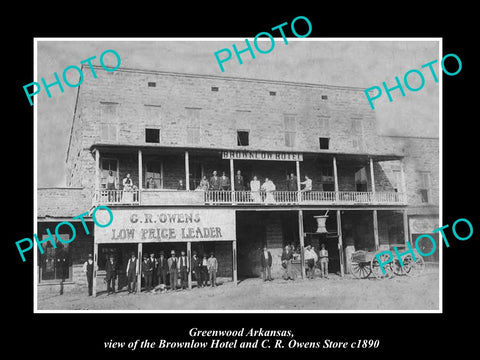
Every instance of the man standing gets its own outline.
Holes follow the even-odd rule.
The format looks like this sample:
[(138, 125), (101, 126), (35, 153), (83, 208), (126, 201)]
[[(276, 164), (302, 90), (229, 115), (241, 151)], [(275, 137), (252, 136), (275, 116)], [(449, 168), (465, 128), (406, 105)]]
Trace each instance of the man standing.
[(180, 274), (181, 288), (183, 289), (187, 289), (188, 283), (189, 264), (188, 261), (186, 254), (185, 256), (185, 251), (181, 250), (181, 256), (179, 260), (179, 270)]
[(218, 262), (214, 255), (214, 254), (212, 251), (208, 260), (207, 265), (210, 280), (211, 284), (212, 287), (216, 287), (216, 274), (218, 267)]
[(321, 245), (321, 249), (319, 253), (320, 262), (321, 272), (321, 276), (327, 278), (328, 278), (328, 252), (325, 248), (325, 244), (322, 243)]
[(263, 253), (262, 251), (261, 259), (262, 273), (263, 281), (271, 281), (273, 280), (271, 276), (272, 257), (270, 251), (268, 251), (266, 244), (263, 248)]
[(151, 271), (151, 283), (150, 283), (152, 290), (151, 290), (154, 294), (155, 290), (156, 274), (157, 264), (157, 260), (154, 253), (151, 253), (150, 256), (149, 260)]
[(160, 251), (159, 257), (157, 261), (158, 262), (157, 269), (157, 273), (158, 285), (160, 288), (160, 292), (164, 292), (166, 288), (166, 278), (168, 271), (168, 267), (167, 260), (164, 255), (164, 251)]
[(94, 267), (92, 254), (89, 254), (88, 257), (87, 261), (84, 263), (83, 267), (83, 271), (85, 274), (87, 279), (88, 289), (88, 296), (92, 296), (93, 288), (93, 269)]
[(287, 182), (287, 190), (290, 191), (297, 191), (297, 177), (292, 173), (291, 173), (289, 178)]
[(143, 255), (142, 270), (142, 275), (144, 279), (145, 287), (145, 291), (147, 292), (151, 290), (152, 273), (151, 262), (147, 255)]
[(220, 179), (220, 186), (221, 190), (226, 191), (228, 191), (230, 188), (230, 181), (228, 177), (226, 176), (225, 172), (222, 172), (222, 177)]
[(213, 175), (210, 179), (209, 185), (211, 190), (220, 190), (220, 179), (217, 175), (217, 171), (213, 171)]
[(170, 289), (172, 290), (176, 290), (177, 286), (178, 272), (177, 274), (178, 268), (178, 260), (176, 256), (175, 255), (175, 251), (173, 250), (172, 249), (170, 258), (168, 260), (167, 259), (170, 284)]
[(111, 293), (115, 293), (115, 283), (117, 275), (117, 264), (115, 260), (114, 259), (114, 255), (110, 255), (109, 259), (106, 264), (106, 275), (105, 280), (107, 284), (107, 295), (110, 295)]
[(307, 265), (307, 270), (306, 272), (307, 278), (312, 279), (314, 278), (315, 265), (318, 258), (317, 255), (310, 245), (309, 245), (305, 248), (304, 253), (304, 258)]
[(197, 281), (197, 287), (203, 287), (202, 267), (202, 260), (197, 256), (197, 252), (195, 251), (193, 252), (192, 261), (192, 272), (195, 276), (195, 280)]
[(283, 277), (285, 280), (295, 280), (295, 275), (292, 269), (291, 262), (293, 258), (293, 252), (290, 247), (289, 245), (285, 246), (285, 247), (281, 257), (282, 263), (283, 268), (284, 266), (285, 272), (285, 273)]
[(209, 278), (208, 269), (208, 261), (207, 256), (208, 255), (204, 254), (202, 260), (202, 268), (201, 272), (202, 274), (203, 286), (208, 286), (208, 276)]
[(136, 293), (137, 291), (136, 284), (137, 286), (138, 266), (138, 262), (134, 252), (132, 250), (130, 259), (128, 261), (126, 270), (128, 286), (128, 293)]
[(241, 172), (239, 169), (235, 177), (234, 186), (234, 190), (237, 191), (244, 191), (245, 189), (243, 175), (242, 177)]

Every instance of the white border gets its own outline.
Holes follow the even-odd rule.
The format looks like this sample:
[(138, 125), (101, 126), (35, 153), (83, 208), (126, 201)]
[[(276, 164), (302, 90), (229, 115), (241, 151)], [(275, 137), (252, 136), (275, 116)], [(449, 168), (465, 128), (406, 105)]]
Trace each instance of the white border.
[[(362, 314), (377, 313), (443, 313), (443, 247), (439, 236), (439, 309), (433, 310), (38, 310), (37, 295), (38, 288), (37, 251), (33, 250), (34, 256), (34, 313), (71, 313), (75, 314), (92, 313), (204, 313), (254, 313), (278, 313), (282, 314), (315, 313), (350, 313), (358, 313)], [(108, 41), (112, 42), (119, 41), (129, 42), (142, 41), (238, 41), (244, 41), (248, 38), (232, 37), (220, 38), (99, 38), (77, 37), (79, 38), (34, 38), (34, 81), (38, 83), (37, 62), (37, 42), (42, 41)], [(439, 65), (442, 58), (443, 48), (443, 37), (426, 37), (368, 38), (308, 38), (293, 38), (287, 37), (287, 41), (321, 41), (330, 42), (353, 41), (363, 41), (367, 42), (376, 41), (390, 42), (395, 41), (439, 41), (439, 52), (438, 56)], [(443, 120), (442, 104), (443, 100), (443, 72), (441, 66), (439, 66), (439, 158), (439, 227), (443, 222), (443, 181), (442, 177), (443, 169), (442, 163), (443, 155), (443, 132), (442, 128)], [(37, 98), (34, 102), (34, 209), (34, 231), (37, 231), (37, 145)], [(283, 38), (274, 37), (275, 41), (283, 41)], [(269, 39), (259, 38), (260, 41), (269, 41)], [(248, 40), (254, 40), (251, 36)]]

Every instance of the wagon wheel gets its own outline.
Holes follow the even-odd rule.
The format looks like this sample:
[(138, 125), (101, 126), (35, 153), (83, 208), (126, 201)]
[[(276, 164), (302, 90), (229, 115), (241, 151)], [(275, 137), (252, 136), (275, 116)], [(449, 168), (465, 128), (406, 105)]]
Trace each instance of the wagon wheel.
[[(393, 276), (394, 272), (393, 268), (392, 263), (385, 264), (383, 267), (385, 273), (383, 273), (379, 263), (376, 256), (374, 256), (371, 261), (371, 270), (377, 279), (380, 279), (389, 278)], [(387, 254), (383, 254), (379, 256), (383, 263), (385, 263), (389, 258)]]
[(371, 273), (372, 272), (370, 264), (367, 262), (351, 262), (350, 267), (350, 271), (354, 276), (354, 277), (362, 279), (367, 278)]
[(422, 273), (425, 269), (426, 266), (423, 257), (416, 253), (415, 256), (416, 260), (414, 261), (413, 262), (413, 257), (409, 254), (405, 255), (405, 260), (401, 259), (403, 260), (405, 265), (403, 270), (406, 275), (411, 276), (417, 276)]
[[(402, 267), (398, 259), (394, 259), (391, 261), (393, 262), (387, 265), (391, 265), (391, 267), (393, 271), (394, 274), (398, 276), (401, 275), (405, 275), (405, 267)], [(403, 258), (402, 256), (402, 261), (406, 261)], [(404, 263), (405, 265), (405, 262)]]

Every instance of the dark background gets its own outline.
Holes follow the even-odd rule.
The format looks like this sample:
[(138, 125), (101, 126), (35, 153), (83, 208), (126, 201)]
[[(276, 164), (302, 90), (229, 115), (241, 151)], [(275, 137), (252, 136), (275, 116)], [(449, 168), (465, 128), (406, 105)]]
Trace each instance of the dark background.
[[(388, 4), (361, 3), (353, 7), (346, 2), (335, 7), (319, 2), (294, 9), (288, 3), (267, 3), (267, 12), (261, 13), (256, 5), (224, 2), (218, 5), (203, 3), (196, 10), (186, 3), (182, 4), (183, 9), (174, 10), (162, 5), (108, 3), (103, 10), (99, 4), (85, 3), (39, 10), (31, 8), (9, 10), (6, 17), (14, 20), (2, 24), (5, 46), (2, 58), (7, 81), (3, 88), (4, 158), (3, 169), (4, 237), (2, 281), (5, 316), (3, 323), (8, 335), (3, 342), (3, 350), (32, 351), (34, 356), (57, 358), (75, 356), (118, 356), (122, 351), (105, 350), (103, 342), (111, 339), (127, 342), (145, 338), (154, 341), (163, 338), (176, 341), (189, 340), (188, 331), (191, 327), (206, 329), (237, 329), (242, 328), (291, 329), (298, 341), (381, 339), (381, 348), (368, 352), (409, 357), (439, 354), (448, 350), (460, 351), (473, 348), (475, 328), (477, 278), (478, 216), (471, 205), (478, 202), (476, 183), (477, 128), (478, 114), (475, 100), (478, 77), (476, 73), (474, 25), (479, 21), (468, 17), (476, 11), (458, 4), (444, 3), (439, 11), (429, 4), (423, 9), (417, 4), (400, 3), (397, 8)], [(474, 226), (473, 237), (464, 242), (454, 239), (450, 228), (445, 231), (452, 246), (443, 250), (443, 314), (33, 314), (33, 252), (28, 253), (26, 262), (22, 263), (14, 242), (33, 235), (33, 109), (26, 100), (23, 85), (33, 81), (33, 37), (208, 37), (253, 37), (258, 33), (301, 15), (311, 20), (313, 31), (309, 37), (443, 37), (443, 54), (456, 53), (464, 66), (458, 76), (443, 76), (443, 224), (451, 224), (459, 218), (468, 218)], [(339, 351), (284, 349), (287, 355), (309, 353), (313, 355), (327, 353), (334, 355)], [(162, 356), (165, 352), (136, 350), (136, 356)], [(350, 351), (350, 355), (355, 356), (363, 351)], [(226, 350), (212, 351), (224, 355)]]

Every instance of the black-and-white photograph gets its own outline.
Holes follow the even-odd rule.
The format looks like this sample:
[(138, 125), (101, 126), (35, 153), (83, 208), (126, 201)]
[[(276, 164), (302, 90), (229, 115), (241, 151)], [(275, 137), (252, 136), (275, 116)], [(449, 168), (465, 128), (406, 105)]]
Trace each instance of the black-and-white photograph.
[[(442, 294), (441, 177), (440, 89), (445, 70), (453, 73), (459, 67), (454, 58), (442, 59), (442, 41), (438, 38), (326, 38), (274, 37), (248, 38), (135, 39), (53, 38), (35, 39), (37, 81), (26, 89), (25, 103), (36, 102), (36, 235), (41, 245), (33, 247), (35, 312), (442, 312)], [(465, 236), (469, 226), (458, 223), (458, 234)]]

